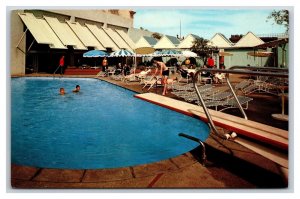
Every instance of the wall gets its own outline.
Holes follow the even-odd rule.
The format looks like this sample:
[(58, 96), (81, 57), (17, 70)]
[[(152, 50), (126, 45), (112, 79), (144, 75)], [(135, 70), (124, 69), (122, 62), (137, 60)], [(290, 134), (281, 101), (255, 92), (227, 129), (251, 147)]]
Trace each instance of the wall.
[[(8, 63), (10, 67), (10, 74), (13, 75), (24, 75), (25, 73), (25, 55), (22, 51), (17, 48), (16, 47), (21, 38), (23, 34), (23, 23), (18, 15), (18, 12), (20, 13), (24, 11), (12, 11), (10, 14), (11, 19), (10, 28), (10, 34), (8, 35), (8, 39), (10, 36), (10, 62)], [(19, 48), (23, 50), (25, 53), (25, 36), (19, 45)]]
[(104, 10), (48, 10), (51, 12), (60, 14), (64, 15), (75, 16), (76, 18), (80, 18), (89, 20), (93, 21), (102, 22), (108, 24), (122, 27), (126, 27), (128, 28), (133, 27), (133, 19), (122, 17), (126, 14), (123, 14), (127, 12), (129, 13), (129, 10), (122, 10), (122, 12), (120, 12), (121, 16), (109, 13), (108, 11)]
[[(285, 49), (286, 50), (285, 53), (285, 68), (289, 68), (289, 46), (290, 45), (286, 44)], [(283, 52), (281, 47), (279, 47), (277, 48), (278, 52), (278, 64), (279, 66), (277, 67), (281, 67), (283, 59), (282, 61), (283, 55), (282, 52), (283, 54)]]
[(250, 52), (254, 50), (251, 48), (248, 49), (226, 49), (225, 51), (234, 54), (231, 56), (225, 56), (224, 63), (226, 68), (228, 68), (232, 66), (247, 66), (248, 64), (251, 66), (259, 66), (257, 67), (265, 66), (267, 62), (268, 58), (269, 57), (255, 57), (255, 60), (253, 56), (247, 55), (247, 52)]

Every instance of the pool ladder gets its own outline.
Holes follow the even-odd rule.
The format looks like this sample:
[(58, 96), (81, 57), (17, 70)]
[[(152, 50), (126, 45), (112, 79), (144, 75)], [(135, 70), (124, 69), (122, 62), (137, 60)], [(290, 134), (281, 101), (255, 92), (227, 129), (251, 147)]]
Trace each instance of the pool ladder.
[(199, 143), (202, 147), (203, 148), (202, 151), (202, 156), (201, 154), (202, 161), (202, 165), (205, 166), (206, 164), (206, 148), (204, 143), (199, 139), (189, 135), (183, 133), (179, 133), (179, 136), (181, 136), (189, 139)]
[[(237, 104), (239, 109), (246, 120), (248, 119), (246, 114), (243, 109), (241, 104), (238, 99), (236, 94), (229, 80), (229, 74), (237, 74), (256, 75), (265, 76), (280, 77), (287, 78), (288, 76), (288, 69), (277, 68), (269, 67), (258, 67), (246, 66), (248, 67), (242, 66), (234, 66), (228, 69), (211, 69), (203, 68), (199, 70), (194, 74), (192, 75), (193, 83), (195, 89), (198, 97), (200, 101), (202, 107), (205, 113), (208, 120), (208, 124), (210, 128), (213, 132), (215, 134), (219, 137), (225, 140), (227, 140), (231, 138), (232, 137), (228, 134), (223, 134), (218, 131), (216, 127), (206, 106), (202, 96), (197, 86), (198, 78), (201, 74), (203, 72), (209, 72), (216, 73), (214, 72), (225, 73), (226, 75), (226, 82), (232, 93)], [(199, 139), (189, 135), (183, 133), (179, 133), (179, 136), (181, 136), (189, 139), (199, 143), (202, 147), (203, 148), (202, 153), (202, 165), (205, 166), (206, 162), (206, 150), (204, 142)]]

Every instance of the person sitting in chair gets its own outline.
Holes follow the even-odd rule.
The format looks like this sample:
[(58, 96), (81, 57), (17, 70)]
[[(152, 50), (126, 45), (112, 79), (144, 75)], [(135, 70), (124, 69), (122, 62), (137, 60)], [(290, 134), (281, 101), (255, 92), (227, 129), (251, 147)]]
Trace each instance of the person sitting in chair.
[[(219, 72), (215, 73), (215, 74), (213, 78), (215, 83), (222, 83), (223, 81), (224, 78), (225, 80), (225, 73), (222, 73)], [(220, 68), (222, 69), (225, 69), (225, 66), (223, 65), (222, 64)]]

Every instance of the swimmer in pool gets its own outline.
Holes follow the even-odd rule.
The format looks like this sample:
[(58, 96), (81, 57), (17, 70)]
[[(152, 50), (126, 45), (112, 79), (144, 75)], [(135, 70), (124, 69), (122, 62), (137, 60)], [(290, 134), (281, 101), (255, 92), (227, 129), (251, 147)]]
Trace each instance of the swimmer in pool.
[(64, 88), (60, 88), (60, 92), (59, 90), (60, 95), (64, 95), (65, 93), (65, 92)]
[(79, 92), (80, 90), (80, 86), (78, 85), (76, 85), (76, 88), (72, 91), (75, 92)]

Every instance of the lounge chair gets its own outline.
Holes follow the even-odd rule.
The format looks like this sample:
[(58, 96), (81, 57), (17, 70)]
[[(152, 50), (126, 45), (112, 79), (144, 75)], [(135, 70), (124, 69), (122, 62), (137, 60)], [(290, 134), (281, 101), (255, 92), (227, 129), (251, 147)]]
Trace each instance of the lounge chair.
[[(152, 85), (156, 82), (159, 77), (160, 76), (153, 75), (145, 79), (144, 80), (142, 84), (144, 84), (143, 88), (142, 89), (146, 88), (148, 85), (150, 87)], [(150, 89), (151, 88), (147, 89), (150, 90)]]
[(130, 82), (139, 81), (139, 79), (137, 77), (138, 73), (135, 73), (135, 68), (134, 68), (130, 70), (130, 74), (129, 74), (125, 76), (124, 76), (122, 80), (127, 84)]
[(106, 71), (108, 75), (109, 76), (114, 74), (116, 70), (115, 67), (111, 67), (113, 66), (109, 67), (108, 67), (107, 71)]
[(184, 69), (180, 69), (177, 71), (180, 75), (180, 79), (178, 81), (179, 83), (182, 79), (186, 79), (187, 83), (189, 82), (190, 77), (189, 73), (185, 70)]
[(221, 83), (222, 84), (224, 82), (225, 78), (226, 78), (224, 73), (216, 73), (213, 78), (215, 83)]
[(102, 71), (98, 72), (98, 74), (94, 77), (107, 77), (107, 73), (105, 71)]
[(151, 69), (149, 69), (145, 71), (141, 71), (140, 73), (136, 74), (136, 78), (140, 81), (140, 84), (143, 84), (143, 81), (146, 79), (147, 75), (148, 77), (151, 72)]

